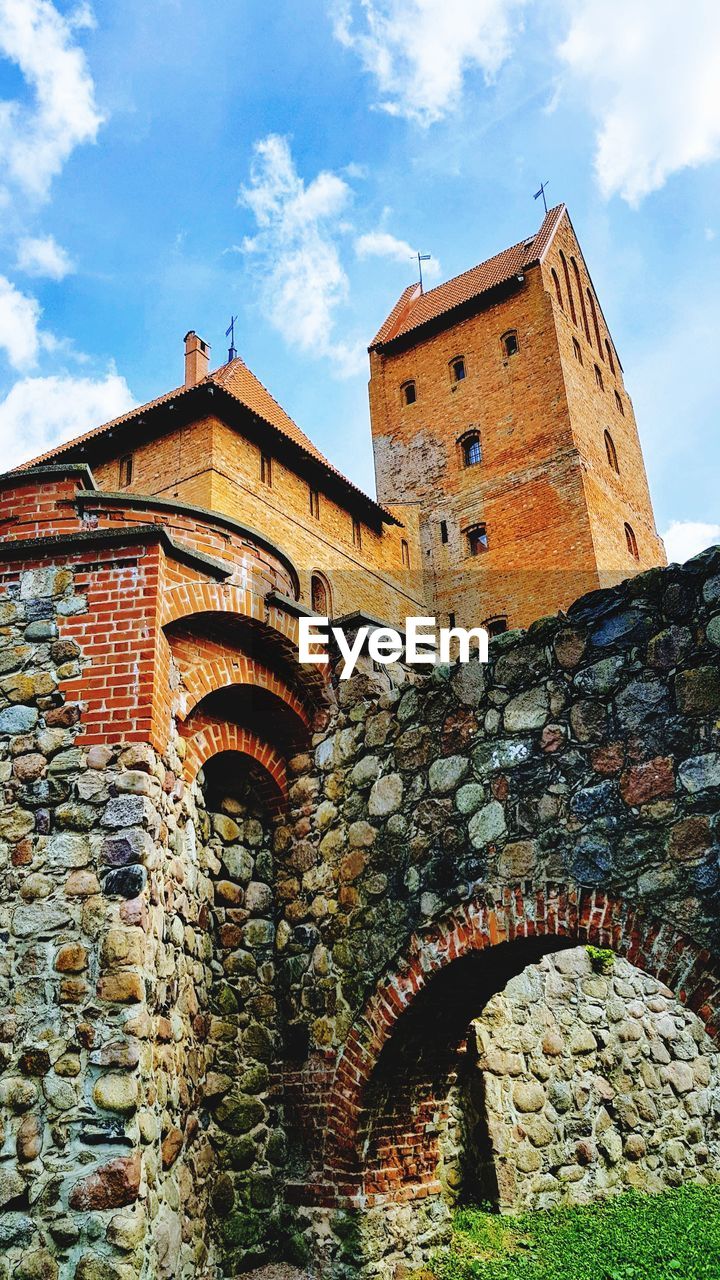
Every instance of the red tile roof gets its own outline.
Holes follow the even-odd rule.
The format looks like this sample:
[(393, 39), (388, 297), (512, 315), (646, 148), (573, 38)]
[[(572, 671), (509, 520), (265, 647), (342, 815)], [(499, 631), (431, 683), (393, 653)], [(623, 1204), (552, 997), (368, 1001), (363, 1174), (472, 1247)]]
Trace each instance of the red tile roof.
[(522, 273), (529, 266), (540, 259), (546, 251), (565, 211), (565, 205), (559, 205), (549, 211), (536, 235), (514, 245), (473, 268), (427, 292), (421, 293), (419, 285), (409, 286), (403, 293), (371, 344), (370, 349), (389, 343)]

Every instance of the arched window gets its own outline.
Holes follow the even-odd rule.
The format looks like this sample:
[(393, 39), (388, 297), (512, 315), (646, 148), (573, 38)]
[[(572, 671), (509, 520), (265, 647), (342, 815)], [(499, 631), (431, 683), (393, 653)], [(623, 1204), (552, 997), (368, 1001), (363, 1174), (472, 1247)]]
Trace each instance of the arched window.
[(499, 616), (486, 620), (482, 625), (487, 632), (489, 637), (493, 637), (502, 634), (508, 630), (508, 620), (506, 616)]
[(322, 616), (330, 617), (332, 614), (332, 609), (331, 590), (326, 578), (321, 574), (316, 572), (311, 575), (311, 607), (314, 612)]
[(605, 356), (601, 339), (596, 309), (593, 296), (589, 286), (587, 292), (587, 296), (591, 314), (597, 344), (597, 348), (601, 358), (605, 361)]
[(510, 358), (519, 352), (519, 347), (517, 333), (514, 329), (504, 334), (501, 339), (503, 346), (506, 358)]
[(466, 467), (476, 466), (482, 462), (482, 452), (480, 435), (478, 431), (473, 431), (466, 434), (461, 441), (463, 464)]
[(415, 403), (417, 398), (416, 385), (414, 381), (410, 380), (403, 384), (401, 388), (401, 392), (403, 404), (407, 406)]
[(591, 343), (591, 339), (582, 287), (579, 269), (576, 259), (572, 256), (571, 261), (580, 303), (583, 325), (588, 342)]
[(402, 564), (405, 568), (410, 566), (410, 558), (409, 545), (406, 539), (401, 539), (401, 554)]
[(634, 559), (639, 560), (639, 554), (637, 542), (635, 534), (631, 526), (625, 522), (624, 527), (627, 549)]
[(616, 372), (614, 360), (612, 350), (610, 343), (607, 338), (605, 341), (605, 347), (607, 355), (607, 359), (611, 370), (614, 376)]
[(551, 268), (551, 275), (554, 285), (558, 304), (563, 311), (564, 309), (560, 284), (557, 274), (554, 268)]
[(610, 432), (606, 429), (604, 432), (604, 439), (608, 463), (615, 472), (619, 474), (619, 468), (615, 446)]
[(468, 554), (472, 556), (478, 556), (488, 551), (488, 539), (486, 525), (485, 523), (479, 523), (469, 527), (466, 531)]
[(466, 369), (464, 357), (459, 356), (454, 358), (450, 363), (450, 374), (452, 383), (457, 383), (465, 379), (466, 375)]
[(571, 316), (573, 323), (577, 324), (577, 320), (572, 291), (569, 272), (567, 262), (563, 252), (561, 249), (560, 256), (563, 269), (566, 288)]
[(579, 341), (576, 337), (573, 337), (573, 349), (575, 357), (582, 366), (583, 360), (582, 352)]
[(604, 382), (601, 369), (597, 363), (594, 366), (595, 378), (597, 386), (602, 390), (604, 389)]
[(623, 403), (618, 391), (616, 389), (614, 394), (615, 398), (616, 407), (620, 414), (624, 416), (624, 408)]

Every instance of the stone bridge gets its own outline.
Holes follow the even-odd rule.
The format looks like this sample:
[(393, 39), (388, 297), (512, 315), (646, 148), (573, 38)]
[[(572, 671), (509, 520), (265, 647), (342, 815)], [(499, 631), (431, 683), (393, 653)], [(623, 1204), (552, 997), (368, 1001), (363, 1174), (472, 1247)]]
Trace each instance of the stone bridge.
[[(238, 527), (228, 530), (192, 511), (160, 512), (99, 514), (100, 499), (84, 492), (94, 524), (72, 525), (73, 484), (55, 504), (50, 476), (31, 537), (6, 545), (0, 689), (2, 1007), (0, 1011), (0, 1236), (9, 1273), (23, 1280), (127, 1280), (241, 1275), (269, 1257), (315, 1258), (323, 1276), (398, 1276), (441, 1238), (450, 1205), (461, 1196), (492, 1196), (500, 1209), (581, 1200), (638, 1184), (652, 1189), (717, 1176), (720, 1077), (714, 1043), (720, 1026), (718, 809), (720, 803), (720, 550), (582, 599), (565, 614), (492, 640), (489, 665), (375, 670), (367, 658), (351, 681), (331, 681), (293, 665), (293, 567)], [(139, 666), (122, 646), (138, 627)], [(48, 508), (65, 526), (42, 535)]]

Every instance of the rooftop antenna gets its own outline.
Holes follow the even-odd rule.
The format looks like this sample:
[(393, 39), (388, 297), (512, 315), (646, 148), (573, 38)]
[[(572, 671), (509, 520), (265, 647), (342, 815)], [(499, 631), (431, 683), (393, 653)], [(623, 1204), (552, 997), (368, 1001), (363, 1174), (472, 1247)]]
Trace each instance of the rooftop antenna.
[(417, 256), (419, 275), (419, 280), (421, 291), (424, 293), (422, 269), (422, 263), (431, 259), (432, 254), (421, 254), (418, 250)]
[(229, 325), (225, 332), (225, 336), (230, 338), (230, 345), (228, 353), (228, 360), (229, 362), (233, 360), (237, 357), (237, 351), (235, 347), (234, 336), (234, 326), (238, 316), (231, 316), (231, 320)]
[(534, 195), (534, 201), (542, 196), (545, 214), (548, 212), (547, 204), (545, 194), (545, 190), (549, 183), (548, 181), (541, 183), (539, 190)]

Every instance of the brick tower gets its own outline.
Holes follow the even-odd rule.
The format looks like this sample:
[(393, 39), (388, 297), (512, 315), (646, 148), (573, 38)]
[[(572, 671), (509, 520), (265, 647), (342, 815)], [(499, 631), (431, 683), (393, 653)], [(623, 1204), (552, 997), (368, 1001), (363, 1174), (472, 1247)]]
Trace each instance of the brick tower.
[(406, 289), (370, 346), (370, 406), (379, 502), (419, 505), (425, 591), (437, 614), (463, 625), (489, 623), (491, 632), (525, 624), (565, 606), (582, 593), (666, 561), (663, 545), (657, 534), (633, 408), (623, 382), (622, 368), (566, 209), (561, 205), (548, 212), (538, 233), (426, 294), (417, 285)]

